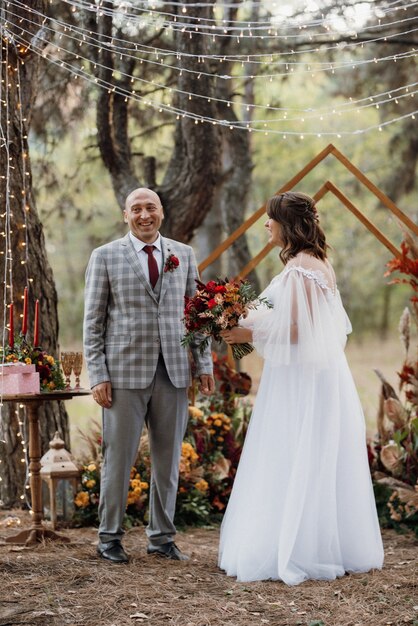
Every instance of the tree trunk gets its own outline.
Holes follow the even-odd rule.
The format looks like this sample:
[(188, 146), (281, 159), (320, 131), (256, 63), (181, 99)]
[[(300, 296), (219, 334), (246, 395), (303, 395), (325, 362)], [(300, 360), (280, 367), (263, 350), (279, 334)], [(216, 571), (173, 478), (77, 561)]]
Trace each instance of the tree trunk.
[[(251, 142), (251, 133), (244, 130), (232, 130), (224, 126), (222, 130), (222, 166), (223, 178), (220, 196), (220, 204), (224, 230), (228, 236), (241, 226), (245, 219), (251, 185), (253, 168)], [(250, 261), (252, 257), (249, 247), (246, 232), (232, 244), (227, 254), (228, 264), (227, 274), (231, 277), (236, 276)], [(233, 83), (229, 81), (222, 81), (218, 84), (217, 95), (219, 99), (218, 106), (218, 117), (236, 123), (238, 118), (233, 107), (225, 104), (233, 100)], [(245, 84), (244, 102), (248, 105), (254, 104), (253, 81), (250, 75)], [(236, 19), (238, 8), (225, 8), (224, 23), (232, 22)], [(246, 277), (252, 284), (257, 293), (261, 291), (257, 274), (254, 270)], [(255, 23), (258, 19), (258, 5), (251, 5), (251, 22)], [(231, 64), (222, 62), (222, 73), (233, 75), (233, 69)], [(222, 53), (227, 55), (232, 42), (231, 37), (223, 42)], [(252, 117), (252, 108), (244, 116), (245, 121), (250, 121)], [(252, 52), (252, 43), (248, 42), (246, 52)]]
[[(31, 190), (31, 176), (27, 137), (30, 123), (31, 109), (35, 98), (40, 57), (19, 44), (19, 27), (8, 20), (9, 35), (2, 40), (1, 61), (2, 94), (0, 100), (0, 114), (1, 126), (5, 133), (0, 150), (0, 200), (5, 210), (1, 217), (1, 231), (7, 232), (6, 220), (10, 219), (10, 239), (4, 236), (0, 257), (3, 263), (2, 275), (7, 277), (7, 281), (1, 283), (0, 288), (3, 304), (1, 316), (3, 331), (3, 344), (8, 343), (8, 332), (5, 328), (9, 321), (9, 303), (14, 302), (14, 323), (15, 333), (20, 331), (23, 290), (27, 285), (29, 297), (28, 320), (28, 341), (32, 343), (33, 337), (34, 300), (40, 300), (40, 345), (50, 354), (58, 356), (58, 332), (57, 297), (52, 272), (47, 259), (43, 232)], [(14, 506), (22, 502), (20, 497), (24, 490), (26, 467), (21, 460), (25, 455), (22, 450), (17, 413), (24, 415), (17, 405), (4, 404), (1, 412), (4, 440), (0, 450), (0, 499), (5, 507)], [(62, 403), (45, 403), (39, 412), (42, 446), (44, 452), (57, 429), (69, 447), (69, 438), (67, 414)], [(41, 12), (46, 12), (46, 2), (33, 0), (30, 7)], [(39, 33), (41, 25), (33, 24), (33, 35)], [(27, 16), (33, 23), (37, 21), (36, 12)], [(24, 11), (20, 9), (23, 18)]]
[[(151, 186), (161, 197), (165, 214), (162, 231), (166, 235), (185, 242), (190, 241), (195, 231), (203, 222), (212, 205), (220, 174), (220, 136), (218, 125), (195, 123), (194, 119), (178, 117), (175, 130), (175, 146), (162, 183)], [(97, 103), (97, 123), (99, 147), (103, 161), (110, 174), (113, 186), (120, 208), (124, 207), (125, 198), (134, 188), (149, 185), (149, 181), (141, 181), (134, 171), (132, 163), (128, 130), (128, 100), (111, 89), (101, 88)], [(210, 97), (213, 93), (213, 80), (203, 75), (199, 78), (185, 70), (178, 78), (176, 87), (185, 93), (178, 93), (175, 105), (195, 116), (216, 118), (216, 108)], [(185, 69), (207, 72), (207, 62), (198, 62), (198, 55), (207, 52), (204, 37), (181, 32), (176, 34), (175, 48), (177, 52), (179, 65)], [(116, 79), (114, 69), (118, 69), (119, 60), (107, 46), (102, 46), (101, 65), (97, 79), (127, 90), (129, 86), (129, 77), (123, 82)], [(97, 33), (106, 41), (113, 33), (112, 15), (103, 15), (97, 18)], [(191, 3), (188, 15), (198, 12), (201, 17), (212, 17), (213, 6), (196, 9)], [(187, 92), (195, 92), (206, 97), (188, 99)], [(123, 68), (127, 74), (134, 75), (133, 63), (129, 68)], [(104, 7), (113, 5), (110, 1), (105, 0)]]
[[(198, 230), (195, 237), (191, 243), (194, 248), (199, 251), (198, 263), (205, 260), (221, 242), (222, 238), (223, 230), (222, 218), (220, 210), (220, 202), (215, 199), (214, 206), (206, 216), (202, 225)], [(226, 270), (221, 256), (206, 269), (202, 273), (201, 278), (206, 282), (221, 277), (225, 274)]]
[(401, 129), (392, 139), (390, 143), (390, 150), (397, 155), (396, 161), (394, 158), (394, 168), (383, 184), (384, 191), (395, 203), (405, 194), (409, 193), (415, 188), (416, 182), (416, 172), (418, 160), (418, 132), (416, 120), (409, 118), (401, 124)]

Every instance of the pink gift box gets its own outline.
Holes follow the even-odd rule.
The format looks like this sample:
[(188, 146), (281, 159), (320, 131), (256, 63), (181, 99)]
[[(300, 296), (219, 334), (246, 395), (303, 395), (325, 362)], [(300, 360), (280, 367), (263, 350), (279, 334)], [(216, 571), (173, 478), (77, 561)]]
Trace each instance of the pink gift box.
[(40, 393), (40, 381), (39, 374), (36, 370), (35, 365), (30, 365), (16, 363), (10, 364), (0, 365), (0, 393), (3, 395), (28, 394), (32, 394)]

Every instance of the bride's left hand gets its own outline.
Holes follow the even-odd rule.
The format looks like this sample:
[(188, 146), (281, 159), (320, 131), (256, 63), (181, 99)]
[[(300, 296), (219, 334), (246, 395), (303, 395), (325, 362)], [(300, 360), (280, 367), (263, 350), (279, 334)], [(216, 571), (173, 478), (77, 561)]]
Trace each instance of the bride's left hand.
[(226, 343), (231, 344), (252, 342), (252, 332), (250, 329), (238, 326), (220, 332), (220, 335)]

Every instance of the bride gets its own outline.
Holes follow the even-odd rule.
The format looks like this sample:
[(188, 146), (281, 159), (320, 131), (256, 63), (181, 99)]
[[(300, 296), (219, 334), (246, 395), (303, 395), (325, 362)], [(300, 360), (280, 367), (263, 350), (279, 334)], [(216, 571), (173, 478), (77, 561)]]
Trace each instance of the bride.
[(355, 386), (344, 353), (347, 333), (352, 331), (340, 298), (333, 269), (326, 257), (327, 244), (319, 222), (314, 200), (303, 193), (286, 192), (271, 198), (267, 205), (269, 241), (281, 248), (280, 257), (286, 266), (261, 295), (271, 302), (273, 309), (265, 307), (250, 312), (239, 326), (222, 332), (224, 340), (230, 344), (250, 341), (265, 360), (264, 368), (251, 420), (233, 489), (221, 528), (219, 566), (240, 581), (281, 580), (289, 585), (296, 585), (308, 579), (333, 579), (347, 572), (363, 572), (383, 566), (383, 550), (367, 458), (364, 418)]

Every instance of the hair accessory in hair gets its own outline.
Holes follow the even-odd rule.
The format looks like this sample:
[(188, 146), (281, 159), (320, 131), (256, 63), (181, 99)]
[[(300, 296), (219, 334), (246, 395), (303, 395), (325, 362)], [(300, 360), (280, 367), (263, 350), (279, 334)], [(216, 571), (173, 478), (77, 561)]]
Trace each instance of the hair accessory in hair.
[(313, 217), (314, 221), (318, 223), (319, 221), (319, 217), (315, 201), (314, 199), (307, 199), (305, 203), (305, 210), (307, 210)]

